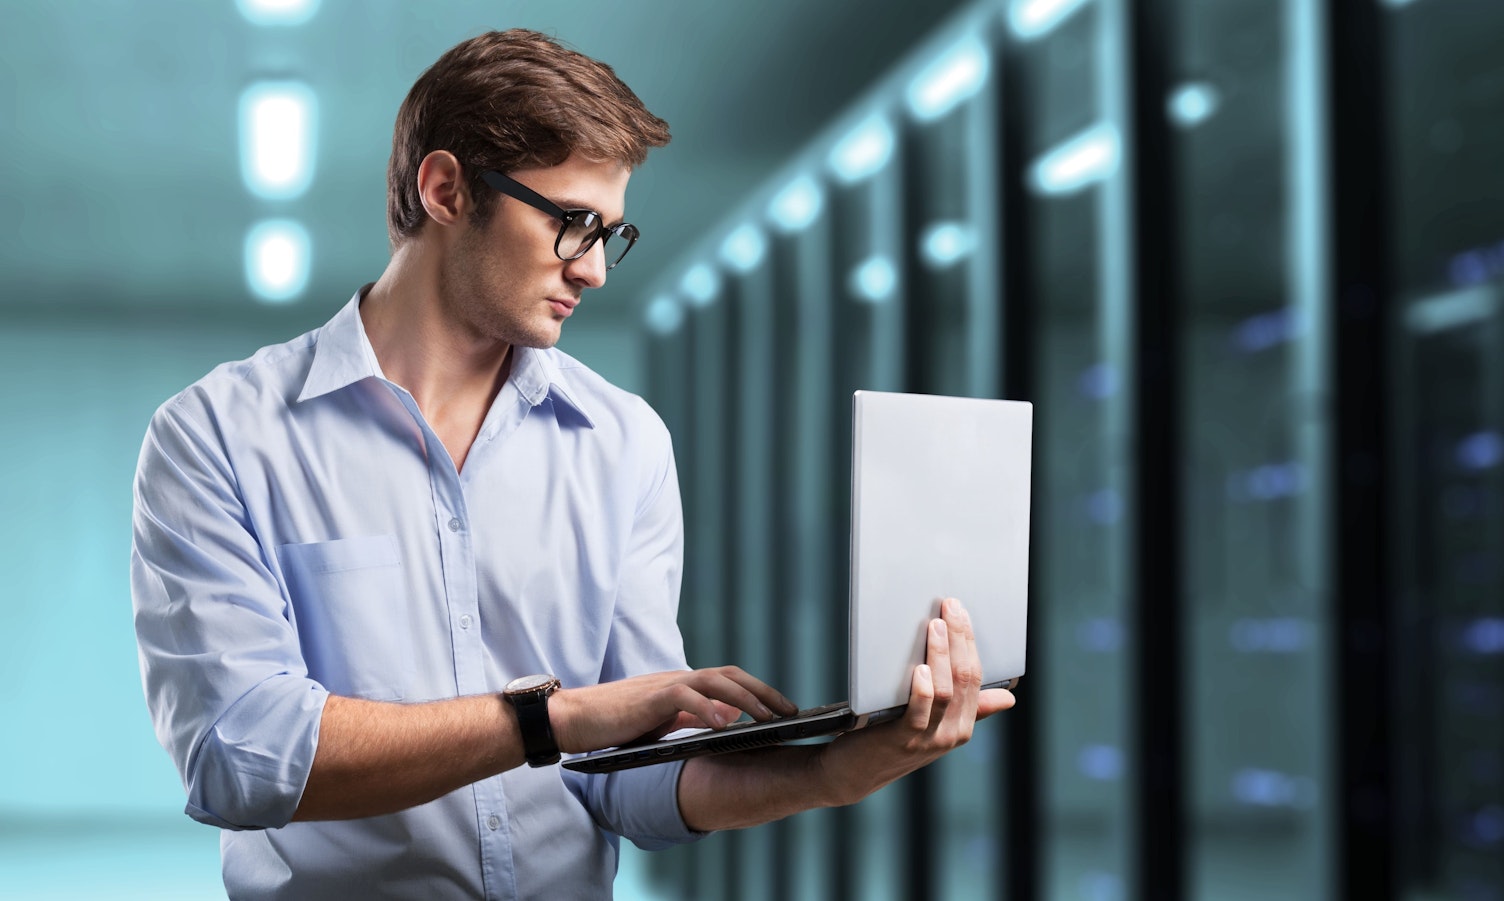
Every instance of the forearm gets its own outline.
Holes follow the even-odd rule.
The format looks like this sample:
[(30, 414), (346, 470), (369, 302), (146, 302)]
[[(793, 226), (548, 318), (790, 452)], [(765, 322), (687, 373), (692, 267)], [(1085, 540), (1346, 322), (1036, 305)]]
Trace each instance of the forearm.
[(499, 695), (481, 695), (417, 704), (400, 704), (330, 696), (321, 716), (318, 744), (305, 790), (293, 819), (298, 820), (347, 819), (387, 814), (426, 803), (476, 781), (521, 765), (525, 760), (514, 711)]
[(805, 810), (839, 805), (845, 802), (834, 794), (821, 769), (824, 746), (786, 746), (759, 750), (694, 758), (686, 762), (680, 776), (678, 795), (681, 814), (688, 828), (703, 832), (750, 827), (777, 820)]

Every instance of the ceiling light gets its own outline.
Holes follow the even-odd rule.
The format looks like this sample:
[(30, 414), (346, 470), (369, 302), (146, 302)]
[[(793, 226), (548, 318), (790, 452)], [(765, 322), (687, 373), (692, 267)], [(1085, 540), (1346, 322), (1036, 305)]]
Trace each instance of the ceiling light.
[(823, 194), (817, 182), (810, 175), (803, 175), (793, 181), (774, 197), (769, 207), (769, 214), (775, 225), (786, 232), (799, 231), (811, 225), (819, 215), (823, 202)]
[(240, 125), (242, 174), (248, 189), (258, 196), (269, 199), (290, 199), (301, 195), (310, 185), (313, 177), (316, 123), (316, 99), (311, 89), (299, 82), (261, 82), (247, 88), (240, 98)]
[(255, 295), (264, 300), (278, 303), (292, 300), (302, 293), (308, 281), (311, 259), (311, 241), (307, 230), (299, 223), (292, 220), (279, 219), (260, 222), (248, 232), (245, 242), (245, 270), (248, 286)]
[(947, 52), (917, 75), (908, 90), (908, 102), (913, 114), (923, 122), (939, 118), (978, 90), (984, 82), (988, 71), (989, 56), (979, 37), (971, 36)]
[(870, 176), (881, 170), (892, 156), (895, 140), (893, 130), (885, 116), (874, 115), (862, 123), (834, 146), (829, 158), (829, 165), (837, 177), (844, 183), (851, 184)]
[(1117, 130), (1109, 124), (1098, 124), (1043, 155), (1031, 168), (1031, 182), (1037, 192), (1048, 195), (1059, 195), (1073, 193), (1096, 181), (1102, 180), (1115, 173), (1119, 160), (1119, 142)]

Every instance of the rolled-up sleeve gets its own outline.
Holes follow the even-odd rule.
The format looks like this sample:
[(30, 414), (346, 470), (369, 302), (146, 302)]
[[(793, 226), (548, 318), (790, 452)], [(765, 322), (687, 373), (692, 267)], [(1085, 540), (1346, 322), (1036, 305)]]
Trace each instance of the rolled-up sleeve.
[(300, 801), (317, 744), (319, 722), (328, 692), (308, 676), (284, 596), (240, 499), (234, 468), (210, 411), (190, 390), (162, 407), (151, 421), (141, 452), (135, 483), (131, 575), (134, 616), (144, 690), (157, 736), (176, 764), (187, 793), (186, 813), (202, 822), (229, 829), (275, 828), (289, 823)]
[[(643, 486), (621, 572), (602, 682), (641, 674), (687, 668), (677, 616), (683, 561), (683, 523), (680, 495), (669, 433), (655, 413), (642, 403), (646, 423), (643, 430), (653, 438), (643, 462), (639, 484)], [(682, 762), (625, 770), (609, 774), (583, 775), (566, 771), (598, 825), (649, 851), (692, 841), (705, 835), (687, 828), (678, 805), (677, 785)]]

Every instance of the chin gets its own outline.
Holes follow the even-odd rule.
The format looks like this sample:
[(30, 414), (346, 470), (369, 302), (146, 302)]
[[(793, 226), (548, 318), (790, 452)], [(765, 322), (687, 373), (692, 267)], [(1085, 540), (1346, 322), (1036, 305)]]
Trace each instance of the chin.
[(562, 337), (562, 328), (556, 327), (551, 329), (542, 329), (526, 332), (518, 335), (509, 342), (513, 345), (535, 349), (548, 349), (554, 347)]

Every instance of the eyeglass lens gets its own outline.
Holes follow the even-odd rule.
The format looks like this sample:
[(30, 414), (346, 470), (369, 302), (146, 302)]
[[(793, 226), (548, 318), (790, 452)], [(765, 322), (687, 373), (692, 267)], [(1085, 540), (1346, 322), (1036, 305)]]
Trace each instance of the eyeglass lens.
[(626, 254), (636, 240), (637, 232), (635, 227), (625, 224), (613, 230), (601, 230), (599, 216), (589, 211), (575, 211), (570, 216), (559, 238), (557, 250), (560, 257), (567, 259), (577, 258), (587, 252), (598, 234), (604, 245), (607, 268), (613, 268)]

